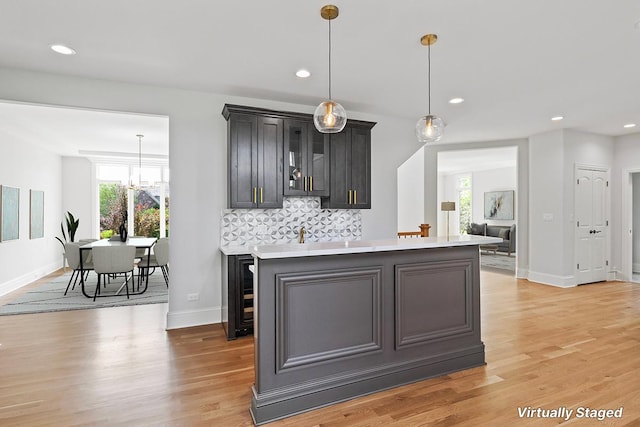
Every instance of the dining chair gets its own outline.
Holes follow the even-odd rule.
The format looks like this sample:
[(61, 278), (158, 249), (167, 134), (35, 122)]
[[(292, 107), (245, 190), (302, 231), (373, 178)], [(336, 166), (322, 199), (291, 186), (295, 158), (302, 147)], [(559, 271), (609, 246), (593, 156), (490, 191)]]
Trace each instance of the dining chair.
[[(168, 265), (169, 259), (169, 238), (159, 238), (153, 247), (153, 253), (150, 257), (149, 262), (149, 269), (161, 268), (166, 286), (169, 287), (169, 269)], [(141, 278), (145, 273), (149, 275), (149, 271), (145, 271), (147, 268), (145, 259), (142, 259), (142, 261), (138, 263), (139, 272)]]
[[(75, 242), (68, 242), (64, 244), (65, 252), (69, 266), (73, 270), (64, 294), (66, 296), (72, 281), (73, 281), (72, 291), (74, 289), (80, 275), (86, 273), (87, 277), (91, 270), (93, 270), (93, 265), (90, 256), (90, 251), (84, 251), (80, 251), (80, 246), (85, 243)], [(82, 252), (82, 269), (80, 269), (80, 260), (81, 252)], [(84, 280), (86, 280), (85, 276)]]
[(106, 276), (118, 274), (124, 274), (125, 278), (124, 286), (126, 287), (127, 299), (129, 299), (129, 281), (133, 279), (135, 262), (135, 247), (131, 246), (106, 246), (102, 247), (95, 247), (92, 249), (93, 253), (93, 262), (94, 270), (98, 275), (98, 281), (94, 295), (94, 302), (100, 292), (101, 277), (106, 283)]

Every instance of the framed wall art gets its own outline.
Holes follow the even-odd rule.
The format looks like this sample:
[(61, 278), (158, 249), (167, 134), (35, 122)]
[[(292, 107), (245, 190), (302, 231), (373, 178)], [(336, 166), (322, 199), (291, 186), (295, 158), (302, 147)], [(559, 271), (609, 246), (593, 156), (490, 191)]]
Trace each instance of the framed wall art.
[(44, 191), (30, 190), (30, 239), (35, 239), (44, 237)]
[(493, 191), (484, 193), (484, 219), (501, 220), (514, 220), (514, 190), (509, 190), (507, 191)]
[(1, 201), (0, 206), (0, 242), (4, 241), (15, 240), (19, 239), (19, 202), (20, 192), (19, 188), (0, 185), (0, 197)]

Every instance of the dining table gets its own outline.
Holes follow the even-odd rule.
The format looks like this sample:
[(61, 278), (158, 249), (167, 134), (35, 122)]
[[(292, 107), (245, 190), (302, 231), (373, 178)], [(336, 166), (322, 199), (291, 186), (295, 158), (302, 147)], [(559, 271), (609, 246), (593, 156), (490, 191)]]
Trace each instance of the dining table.
[[(139, 280), (144, 280), (144, 286), (142, 290), (140, 290), (138, 285), (138, 292), (129, 293), (129, 295), (137, 295), (142, 294), (147, 290), (150, 271), (150, 265), (151, 249), (157, 241), (157, 238), (149, 237), (128, 237), (126, 241), (106, 239), (99, 240), (88, 243), (79, 247), (80, 251), (80, 271), (83, 272), (83, 251), (89, 251), (95, 247), (133, 246), (137, 249), (145, 249), (146, 256), (142, 258), (140, 265), (144, 267), (143, 272), (140, 273)], [(88, 298), (94, 298), (91, 296), (86, 293), (85, 286), (84, 274), (80, 274), (81, 282), (81, 289), (84, 296)], [(145, 263), (144, 258), (146, 258), (146, 266)], [(118, 290), (118, 294), (122, 288)]]

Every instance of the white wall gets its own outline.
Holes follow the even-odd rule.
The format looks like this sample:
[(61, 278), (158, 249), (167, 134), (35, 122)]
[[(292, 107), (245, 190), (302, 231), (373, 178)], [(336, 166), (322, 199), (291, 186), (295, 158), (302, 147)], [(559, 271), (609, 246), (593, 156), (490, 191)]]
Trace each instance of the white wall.
[(397, 231), (417, 231), (420, 225), (424, 220), (424, 149), (420, 148), (397, 169), (397, 182), (398, 212)]
[(637, 172), (632, 175), (633, 183), (632, 181), (633, 195), (633, 216), (632, 220), (633, 238), (633, 246), (632, 255), (633, 257), (632, 272), (640, 272), (640, 173)]
[[(169, 158), (171, 173), (171, 275), (172, 285), (169, 289), (169, 311), (167, 315), (167, 327), (172, 328), (220, 322), (221, 289), (219, 240), (219, 221), (221, 210), (226, 207), (226, 123), (221, 114), (224, 103), (233, 103), (268, 108), (312, 113), (316, 105), (305, 106), (207, 93), (149, 86), (128, 84), (6, 69), (0, 69), (0, 99), (105, 110), (164, 115), (169, 117)], [(367, 115), (349, 111), (350, 118), (379, 122), (372, 131), (372, 210), (362, 210), (363, 239), (395, 236), (397, 221), (397, 169), (416, 149), (413, 121)], [(189, 293), (200, 293), (199, 301), (186, 301)]]
[(80, 220), (78, 229), (75, 238), (76, 241), (83, 238), (98, 238), (99, 233), (95, 230), (94, 211), (91, 203), (94, 193), (91, 186), (95, 184), (92, 171), (93, 171), (91, 162), (87, 158), (74, 157), (62, 157), (62, 209), (63, 219), (69, 211), (75, 218)]
[[(58, 155), (45, 151), (22, 140), (18, 136), (0, 133), (0, 184), (20, 189), (19, 220), (19, 240), (0, 242), (0, 295), (5, 294), (62, 267), (62, 246), (54, 237), (60, 235), (61, 207), (61, 159)], [(44, 191), (44, 238), (30, 239), (30, 189)]]
[(555, 131), (530, 137), (530, 185), (529, 189), (530, 219), (529, 227), (530, 235), (530, 245), (529, 278), (537, 282), (552, 284), (561, 284), (570, 279), (563, 276), (564, 244), (563, 236), (564, 232), (563, 220), (565, 199), (563, 194), (564, 160), (563, 138), (562, 131)]
[(632, 218), (628, 216), (631, 211), (631, 193), (626, 192), (631, 183), (628, 179), (630, 172), (640, 172), (640, 132), (615, 138), (613, 168), (611, 176), (611, 197), (612, 223), (611, 232), (613, 244), (612, 248), (613, 267), (618, 271), (617, 277), (624, 280), (631, 279), (625, 275), (625, 270), (631, 270), (631, 259), (632, 235), (628, 232), (632, 224)]
[[(574, 217), (575, 169), (576, 165), (610, 168), (613, 162), (614, 140), (610, 137), (568, 130), (559, 130), (530, 137), (530, 161), (531, 173), (530, 200), (531, 212), (530, 233), (531, 237), (530, 280), (562, 287), (575, 286), (575, 224)], [(551, 215), (550, 219), (544, 219), (544, 215)]]

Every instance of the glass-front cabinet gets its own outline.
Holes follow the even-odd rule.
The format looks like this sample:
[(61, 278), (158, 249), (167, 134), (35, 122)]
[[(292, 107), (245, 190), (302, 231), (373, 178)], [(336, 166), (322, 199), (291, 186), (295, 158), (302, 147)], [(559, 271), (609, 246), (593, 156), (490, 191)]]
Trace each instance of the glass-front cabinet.
[(325, 197), (330, 195), (329, 188), (329, 136), (317, 131), (311, 122), (302, 120), (292, 120), (284, 120), (284, 159), (285, 165), (283, 169), (284, 175), (284, 195), (295, 196), (305, 195)]

